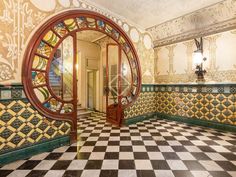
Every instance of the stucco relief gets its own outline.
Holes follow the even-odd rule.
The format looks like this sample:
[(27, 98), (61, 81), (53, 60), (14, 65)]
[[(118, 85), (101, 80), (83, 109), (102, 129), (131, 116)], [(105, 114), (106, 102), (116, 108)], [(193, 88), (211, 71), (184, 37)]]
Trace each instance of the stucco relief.
[(135, 47), (137, 51), (137, 53), (139, 57), (141, 67), (142, 75), (142, 83), (154, 83), (154, 50), (152, 48), (148, 50), (146, 48), (143, 44), (142, 41), (137, 42), (139, 43), (135, 43)]
[[(94, 11), (106, 16), (121, 26), (126, 25), (126, 33), (131, 37), (131, 29), (135, 29), (135, 33), (132, 32), (133, 39), (137, 46), (141, 46), (141, 54), (140, 59), (143, 56), (147, 58), (141, 64), (147, 65), (150, 71), (153, 76), (153, 67), (155, 66), (149, 64), (153, 59), (151, 54), (149, 55), (151, 49), (153, 54), (153, 48), (149, 49), (151, 37), (145, 40), (145, 45), (142, 39), (143, 35), (147, 35), (147, 33), (139, 30), (134, 26), (128, 23), (125, 19), (121, 19), (118, 17), (94, 6), (84, 0), (52, 0), (48, 1), (40, 0), (4, 0), (0, 2), (0, 21), (2, 24), (0, 27), (0, 68), (8, 68), (4, 70), (1, 70), (0, 77), (0, 82), (4, 84), (9, 83), (21, 82), (21, 66), (23, 55), (24, 48), (29, 37), (32, 31), (41, 23), (48, 17), (65, 10), (79, 8), (77, 9), (82, 9)], [(149, 76), (147, 82), (152, 81)], [(146, 69), (143, 70), (146, 72)], [(152, 40), (151, 43), (152, 46)]]
[(169, 66), (168, 75), (172, 75), (175, 74), (174, 65), (173, 61), (174, 59), (174, 50), (176, 46), (177, 45), (169, 45), (171, 46), (166, 46), (166, 47), (168, 51), (169, 62)]
[(209, 55), (209, 67), (207, 68), (208, 72), (210, 72), (217, 71), (219, 68), (220, 67), (216, 65), (216, 54), (217, 46), (216, 42), (217, 40), (220, 36), (220, 34), (211, 36), (205, 38), (209, 43), (208, 47)]
[(190, 41), (184, 42), (183, 44), (187, 47), (186, 51), (187, 57), (187, 69), (185, 70), (186, 74), (192, 74), (193, 70), (192, 55), (193, 51), (194, 51), (193, 47), (194, 45), (194, 41), (192, 40)]
[(20, 81), (20, 73), (19, 68), (21, 63), (21, 59), (22, 51), (24, 47), (27, 36), (26, 34), (34, 28), (36, 23), (44, 17), (43, 13), (38, 12), (34, 12), (31, 8), (29, 3), (22, 0), (4, 0), (0, 2), (0, 20), (2, 24), (0, 28), (1, 33), (0, 36), (1, 40), (0, 47), (0, 55), (1, 59), (0, 68), (7, 68), (1, 72), (0, 82), (14, 80)]
[(49, 12), (55, 9), (56, 5), (56, 1), (54, 0), (49, 0), (51, 1), (45, 0), (30, 0), (31, 3), (36, 7), (42, 11)]
[[(232, 58), (236, 58), (236, 53), (234, 47), (229, 51), (228, 46), (229, 38), (232, 40), (230, 46), (236, 39), (236, 35), (233, 40), (231, 35), (233, 31), (230, 32), (225, 32), (209, 36), (203, 38), (204, 44), (204, 54), (206, 54), (207, 59), (207, 63), (204, 64), (204, 68), (205, 68), (207, 72), (205, 76), (206, 83), (236, 83), (236, 61)], [(158, 56), (163, 56), (163, 49), (168, 49), (168, 57), (169, 63), (163, 64), (162, 62), (161, 65), (168, 69), (169, 67), (169, 74), (159, 74), (159, 73), (155, 75), (155, 82), (158, 84), (165, 84), (188, 83), (195, 83), (196, 81), (195, 68), (192, 62), (192, 56), (193, 52), (196, 48), (193, 40), (183, 42), (174, 44), (155, 48), (155, 58), (163, 62), (162, 58), (158, 58)], [(184, 48), (185, 46), (185, 52), (178, 56), (183, 61), (184, 56), (187, 56), (187, 63), (186, 68), (184, 68), (183, 74), (178, 74), (174, 72), (177, 69), (176, 66), (173, 66), (173, 58), (178, 59), (176, 56), (177, 48), (183, 52)], [(230, 54), (221, 54), (223, 50), (227, 50)], [(155, 64), (155, 74), (158, 69), (159, 65)], [(176, 50), (173, 49), (176, 48)]]
[(187, 15), (178, 18), (153, 27), (146, 29), (153, 35), (154, 46), (161, 46), (182, 41), (201, 36), (203, 36), (234, 28), (236, 25), (236, 0), (225, 0), (209, 7), (204, 8)]

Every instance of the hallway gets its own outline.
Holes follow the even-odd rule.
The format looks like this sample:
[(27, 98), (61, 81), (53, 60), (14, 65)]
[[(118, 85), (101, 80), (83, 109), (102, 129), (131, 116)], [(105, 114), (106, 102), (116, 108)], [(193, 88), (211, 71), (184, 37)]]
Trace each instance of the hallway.
[(79, 136), (78, 143), (56, 149), (52, 152), (48, 152), (34, 156), (30, 159), (18, 161), (2, 167), (0, 170), (0, 176), (3, 177), (7, 176), (11, 177), (32, 176), (38, 177), (43, 176), (58, 177), (62, 176), (67, 177), (73, 176), (92, 177), (137, 177), (174, 177), (187, 177), (191, 176), (200, 177), (221, 177), (236, 176), (236, 133), (229, 133), (202, 127), (189, 125), (172, 121), (157, 119), (152, 119), (125, 127), (118, 128), (107, 123), (102, 113), (93, 113), (91, 117), (85, 117), (80, 119), (78, 123), (78, 130)]

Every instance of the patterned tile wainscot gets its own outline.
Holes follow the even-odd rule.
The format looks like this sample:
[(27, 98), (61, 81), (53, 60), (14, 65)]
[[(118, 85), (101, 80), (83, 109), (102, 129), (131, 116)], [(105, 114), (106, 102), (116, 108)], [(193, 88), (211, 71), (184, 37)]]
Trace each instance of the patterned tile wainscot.
[(159, 115), (176, 116), (186, 118), (190, 118), (198, 120), (202, 120), (224, 124), (232, 125), (236, 125), (236, 84), (225, 84), (209, 85), (211, 84), (203, 85), (190, 84), (188, 85), (143, 85), (141, 94), (136, 103), (131, 107), (125, 110), (125, 116), (126, 120), (146, 115)]
[(51, 120), (44, 117), (37, 112), (32, 106), (26, 98), (23, 90), (23, 86), (19, 84), (7, 86), (0, 85), (0, 155), (16, 150), (34, 145), (40, 143), (44, 141), (50, 140), (68, 135), (70, 131), (70, 124), (66, 122), (62, 121)]

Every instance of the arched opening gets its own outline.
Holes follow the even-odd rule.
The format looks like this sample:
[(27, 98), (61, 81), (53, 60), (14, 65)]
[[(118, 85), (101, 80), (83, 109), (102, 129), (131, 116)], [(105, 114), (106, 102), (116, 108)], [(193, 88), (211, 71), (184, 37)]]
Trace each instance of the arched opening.
[[(96, 31), (105, 34), (115, 42), (106, 44), (107, 49), (106, 56), (106, 86), (104, 90), (107, 96), (106, 103), (106, 108), (107, 120), (115, 124), (120, 125), (122, 121), (124, 109), (133, 104), (137, 98), (140, 91), (141, 83), (141, 72), (138, 57), (133, 45), (129, 38), (122, 30), (119, 26), (109, 19), (99, 14), (88, 11), (74, 10), (62, 13), (52, 18), (39, 28), (33, 36), (25, 52), (23, 64), (22, 75), (25, 92), (31, 103), (40, 113), (49, 118), (54, 119), (63, 120), (71, 122), (72, 127), (71, 134), (71, 139), (76, 140), (77, 121), (78, 87), (77, 83), (78, 49), (76, 39), (79, 32), (90, 30)], [(127, 65), (130, 72), (129, 76), (130, 80), (127, 82), (124, 76), (127, 72)], [(59, 79), (54, 83), (50, 78), (53, 73)], [(61, 85), (60, 90), (56, 90), (56, 84)], [(122, 58), (126, 58), (124, 63)], [(116, 53), (116, 55), (110, 53)]]

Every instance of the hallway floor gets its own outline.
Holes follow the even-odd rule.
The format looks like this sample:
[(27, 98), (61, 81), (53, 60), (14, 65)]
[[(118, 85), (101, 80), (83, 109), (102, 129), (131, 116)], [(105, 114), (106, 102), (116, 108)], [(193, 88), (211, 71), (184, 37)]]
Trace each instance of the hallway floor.
[(113, 126), (106, 122), (104, 115), (100, 113), (94, 113), (91, 117), (82, 119), (78, 122), (79, 138), (77, 145), (66, 146), (56, 149), (52, 152), (48, 152), (38, 155), (26, 160), (22, 160), (5, 166), (0, 169), (0, 177), (8, 176), (10, 177), (33, 176), (38, 177), (42, 176), (53, 177), (58, 177), (62, 176), (67, 177), (100, 177), (155, 177), (153, 176), (162, 177), (189, 177), (193, 176), (198, 177), (226, 177), (231, 176), (236, 177), (236, 134), (195, 126), (191, 126), (177, 122), (165, 120), (159, 120), (153, 119), (125, 127), (118, 128)]

